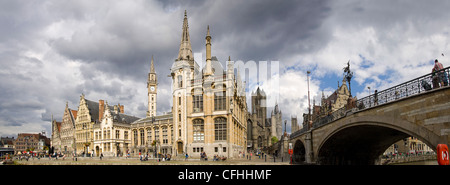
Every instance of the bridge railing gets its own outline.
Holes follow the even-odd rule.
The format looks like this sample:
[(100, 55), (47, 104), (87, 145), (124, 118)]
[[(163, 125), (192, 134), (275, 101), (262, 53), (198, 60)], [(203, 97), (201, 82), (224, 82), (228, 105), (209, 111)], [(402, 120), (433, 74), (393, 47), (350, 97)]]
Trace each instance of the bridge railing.
[[(443, 68), (444, 69), (424, 75), (414, 79), (395, 86), (359, 99), (356, 102), (356, 107), (350, 109), (345, 106), (337, 110), (326, 116), (320, 118), (313, 123), (312, 129), (317, 128), (332, 122), (345, 116), (349, 114), (376, 106), (392, 102), (401, 99), (405, 98), (428, 91), (434, 89), (439, 88), (442, 84), (438, 83), (432, 81), (440, 78), (443, 79), (444, 86), (448, 86), (450, 82), (450, 67)], [(291, 134), (291, 138), (294, 138), (309, 130), (305, 127)]]
[(357, 100), (356, 104), (357, 110), (361, 110), (383, 104), (391, 102), (425, 92), (434, 89), (439, 88), (441, 84), (437, 83), (433, 84), (433, 80), (437, 80), (438, 78), (442, 78), (445, 86), (448, 86), (449, 78), (450, 74), (449, 72), (450, 66), (439, 71), (427, 74), (414, 79), (395, 86), (373, 94)]

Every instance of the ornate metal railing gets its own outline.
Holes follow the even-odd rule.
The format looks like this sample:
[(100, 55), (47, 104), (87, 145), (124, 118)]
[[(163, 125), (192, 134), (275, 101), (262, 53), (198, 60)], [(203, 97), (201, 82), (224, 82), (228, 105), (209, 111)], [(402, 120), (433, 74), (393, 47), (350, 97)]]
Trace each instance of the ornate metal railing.
[(449, 72), (450, 66), (439, 71), (427, 74), (409, 81), (403, 83), (385, 90), (375, 93), (365, 97), (358, 100), (356, 104), (358, 110), (369, 108), (391, 102), (418, 94), (434, 89), (439, 88), (442, 84), (438, 82), (439, 83), (433, 83), (433, 80), (437, 80), (439, 78), (443, 79), (443, 86), (448, 86), (449, 78), (450, 74)]
[[(395, 101), (425, 92), (430, 90), (439, 88), (443, 85), (444, 86), (449, 86), (450, 78), (450, 67), (443, 68), (444, 69), (424, 75), (414, 79), (395, 86), (359, 99), (356, 102), (356, 107), (350, 108), (345, 106), (337, 110), (326, 116), (322, 117), (315, 121), (312, 125), (312, 129), (314, 129), (322, 126), (353, 113), (377, 106)], [(291, 134), (291, 138), (296, 137), (309, 130), (307, 128), (303, 128)], [(435, 82), (439, 79), (443, 79), (442, 85), (440, 82)]]

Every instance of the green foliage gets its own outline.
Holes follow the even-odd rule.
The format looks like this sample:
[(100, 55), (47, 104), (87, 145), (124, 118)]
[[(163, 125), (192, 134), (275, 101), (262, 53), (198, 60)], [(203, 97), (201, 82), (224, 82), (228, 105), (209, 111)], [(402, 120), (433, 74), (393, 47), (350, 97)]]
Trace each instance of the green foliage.
[(274, 135), (271, 139), (271, 143), (273, 144), (278, 142), (279, 141), (277, 137), (275, 136)]

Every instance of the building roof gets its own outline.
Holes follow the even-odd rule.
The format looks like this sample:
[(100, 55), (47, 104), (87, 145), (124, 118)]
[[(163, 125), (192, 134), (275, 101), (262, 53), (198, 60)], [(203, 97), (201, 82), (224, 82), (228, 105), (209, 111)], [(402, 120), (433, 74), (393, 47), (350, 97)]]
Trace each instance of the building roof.
[(111, 115), (114, 121), (114, 122), (118, 122), (128, 124), (130, 124), (136, 121), (137, 120), (141, 119), (140, 118), (130, 115), (128, 115), (121, 113), (116, 114), (114, 111), (111, 111)]
[(75, 117), (75, 120), (77, 116), (77, 112), (79, 111), (70, 109), (71, 113), (74, 119)]
[(151, 121), (156, 122), (165, 120), (169, 120), (169, 123), (173, 118), (172, 112), (168, 112), (168, 113), (162, 115), (158, 115), (154, 117), (148, 117), (137, 120), (130, 124), (135, 124), (144, 123), (153, 122)]
[[(84, 100), (86, 101), (89, 111), (89, 112), (91, 116), (91, 121), (93, 121), (97, 123), (99, 123), (100, 122), (99, 117), (99, 103), (97, 102), (92, 101), (87, 99)], [(114, 107), (112, 106), (108, 106), (111, 110), (114, 110)], [(105, 103), (105, 108), (107, 105)]]

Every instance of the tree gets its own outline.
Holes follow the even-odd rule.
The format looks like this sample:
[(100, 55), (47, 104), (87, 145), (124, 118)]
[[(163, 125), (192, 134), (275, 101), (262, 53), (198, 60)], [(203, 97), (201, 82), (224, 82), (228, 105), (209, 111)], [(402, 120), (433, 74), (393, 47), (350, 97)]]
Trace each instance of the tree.
[(272, 144), (277, 143), (279, 141), (277, 137), (275, 136), (274, 135), (271, 139)]

